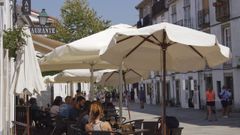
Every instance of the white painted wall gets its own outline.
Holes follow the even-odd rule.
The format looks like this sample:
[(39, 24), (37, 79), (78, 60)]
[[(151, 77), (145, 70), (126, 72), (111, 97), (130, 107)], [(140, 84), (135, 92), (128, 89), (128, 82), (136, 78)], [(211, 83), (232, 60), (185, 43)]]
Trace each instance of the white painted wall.
[(67, 83), (55, 83), (54, 85), (53, 83), (54, 89), (54, 100), (56, 96), (60, 96), (64, 99), (67, 95), (68, 97), (68, 92), (69, 88)]
[[(10, 102), (6, 102), (6, 97), (8, 88), (9, 88), (7, 84), (9, 83), (5, 80), (4, 82), (4, 79), (7, 79), (9, 76), (5, 72), (5, 78), (3, 78), (4, 76), (4, 66), (6, 68), (7, 65), (6, 64), (4, 65), (3, 62), (3, 40), (2, 38), (3, 30), (10, 28), (12, 26), (12, 22), (10, 5), (9, 0), (1, 0), (0, 3), (0, 135), (4, 135), (8, 134), (7, 127), (8, 127), (7, 122), (8, 119), (5, 114), (7, 113), (6, 111), (8, 110), (7, 105)], [(7, 69), (5, 71), (8, 73)], [(5, 90), (7, 91), (4, 91)]]
[(215, 98), (216, 102), (216, 108), (219, 109), (222, 107), (221, 104), (220, 100), (218, 96), (217, 87), (217, 81), (221, 81), (222, 86), (224, 83), (224, 81), (223, 70), (214, 70), (216, 71), (212, 71), (213, 86), (213, 89), (215, 93), (216, 98), (215, 96), (216, 100)]
[[(233, 69), (227, 70), (221, 70), (224, 67), (221, 65), (215, 68), (221, 69), (220, 70), (206, 71), (197, 73), (179, 74), (175, 75), (175, 80), (180, 79), (180, 85), (181, 107), (187, 108), (188, 91), (185, 90), (185, 85), (184, 80), (188, 79), (189, 76), (193, 77), (194, 80), (197, 80), (198, 85), (200, 86), (199, 90), (201, 105), (206, 105), (205, 89), (206, 91), (205, 85), (204, 74), (212, 74), (213, 88), (217, 93), (217, 86), (216, 82), (221, 80), (221, 85), (225, 84), (224, 83), (224, 73), (227, 72), (233, 74), (234, 99), (234, 103), (235, 107), (240, 108), (240, 89), (239, 91), (240, 85), (240, 69), (235, 69), (236, 65), (240, 64), (240, 45), (239, 47), (240, 40), (240, 36), (239, 38), (240, 32), (239, 30), (240, 26), (240, 12), (239, 8), (240, 2), (239, 0), (230, 0), (230, 21), (222, 24), (216, 21), (215, 7), (213, 7), (213, 3), (217, 0), (209, 0), (209, 4), (210, 28), (210, 33), (215, 34), (219, 42), (222, 43), (222, 25), (228, 23), (230, 24), (231, 30), (231, 37), (232, 55)], [(171, 13), (172, 11), (171, 6), (176, 3), (177, 17), (177, 21), (184, 19), (184, 10), (183, 8), (184, 0), (178, 0), (170, 5), (169, 6), (169, 10), (163, 14), (153, 18), (153, 24), (158, 23), (164, 20), (168, 22), (172, 22), (172, 18)], [(198, 11), (202, 9), (202, 0), (190, 0), (191, 4), (191, 16), (193, 23), (194, 28), (198, 28)], [(170, 88), (171, 86), (171, 97), (175, 98), (176, 96), (175, 87), (174, 80), (168, 79), (171, 83)], [(221, 107), (218, 97), (216, 95), (217, 101), (217, 108), (220, 109)], [(162, 89), (162, 87), (159, 88)]]
[[(2, 37), (3, 29), (3, 8), (4, 7), (0, 6), (0, 112), (3, 112), (3, 35)], [(3, 115), (4, 114), (0, 113), (0, 135), (4, 134), (3, 133)]]
[[(210, 25), (213, 25), (218, 23), (216, 20), (215, 7), (212, 6), (212, 3), (216, 2), (216, 0), (209, 0), (209, 4), (210, 8), (209, 9), (210, 21)], [(211, 31), (211, 33), (212, 33), (212, 32)]]
[(240, 15), (239, 4), (240, 6), (240, 1), (238, 0), (229, 0), (230, 2), (230, 6), (231, 18), (236, 17)]
[(240, 105), (240, 85), (239, 87), (240, 83), (239, 84), (240, 80), (240, 72), (239, 71), (240, 69), (236, 70), (233, 71), (233, 76), (234, 80), (233, 78), (234, 83), (233, 81), (234, 85), (234, 101), (235, 109), (236, 107), (239, 111)]
[[(240, 51), (239, 53), (240, 47), (239, 45), (240, 41), (240, 29), (239, 31), (240, 25), (240, 18), (232, 21), (231, 22), (231, 28), (232, 44), (232, 49), (233, 63), (235, 67), (238, 63), (240, 66)], [(240, 17), (240, 12), (239, 15)]]

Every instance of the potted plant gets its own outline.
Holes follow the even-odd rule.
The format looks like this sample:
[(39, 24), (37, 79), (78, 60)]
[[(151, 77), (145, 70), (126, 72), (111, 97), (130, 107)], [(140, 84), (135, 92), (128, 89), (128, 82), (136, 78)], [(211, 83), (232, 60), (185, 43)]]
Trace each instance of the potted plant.
[(26, 44), (26, 42), (24, 38), (25, 37), (29, 36), (23, 31), (23, 27), (17, 27), (19, 28), (7, 29), (9, 30), (4, 30), (3, 37), (3, 47), (4, 49), (8, 49), (9, 51), (9, 57), (13, 57), (16, 58), (16, 51), (20, 49), (22, 46)]

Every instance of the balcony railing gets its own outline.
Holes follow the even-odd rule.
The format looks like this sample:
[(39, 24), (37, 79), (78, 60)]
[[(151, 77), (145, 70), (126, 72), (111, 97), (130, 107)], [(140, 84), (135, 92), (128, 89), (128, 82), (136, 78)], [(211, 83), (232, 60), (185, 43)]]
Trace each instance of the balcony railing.
[(186, 7), (190, 6), (190, 0), (184, 0), (184, 7)]
[(164, 12), (167, 11), (168, 8), (166, 6), (165, 0), (162, 0), (155, 2), (152, 7), (152, 16), (155, 16)]
[(218, 0), (212, 4), (214, 5), (212, 6), (215, 6), (216, 18), (216, 20), (220, 22), (224, 22), (230, 19), (230, 11), (229, 4), (229, 0)]
[(209, 9), (205, 9), (198, 11), (198, 26), (201, 28), (209, 27), (210, 25), (209, 13)]
[(186, 18), (188, 19), (184, 19), (183, 25), (186, 27), (193, 28), (193, 26), (192, 19), (190, 18)]

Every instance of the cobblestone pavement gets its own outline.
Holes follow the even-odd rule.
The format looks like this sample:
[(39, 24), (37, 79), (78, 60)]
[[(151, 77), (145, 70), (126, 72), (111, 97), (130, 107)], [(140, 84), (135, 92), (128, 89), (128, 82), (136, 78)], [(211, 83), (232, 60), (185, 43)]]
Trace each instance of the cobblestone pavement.
[[(182, 134), (183, 135), (240, 135), (240, 113), (231, 113), (231, 116), (228, 118), (222, 118), (221, 116), (221, 112), (217, 112), (218, 120), (216, 121), (208, 121), (205, 119), (206, 115), (206, 112), (202, 110), (189, 109), (185, 109), (176, 107), (168, 107), (167, 110), (167, 115), (171, 116), (175, 116), (179, 119), (181, 128), (182, 127), (184, 127)], [(160, 114), (160, 105), (149, 105), (145, 104), (145, 108), (144, 109), (140, 109), (140, 105), (136, 103), (131, 103), (129, 108), (130, 108), (131, 119), (140, 119), (144, 118), (146, 120), (156, 120), (156, 119)], [(127, 117), (128, 119), (128, 112), (126, 107), (123, 107), (123, 116)]]

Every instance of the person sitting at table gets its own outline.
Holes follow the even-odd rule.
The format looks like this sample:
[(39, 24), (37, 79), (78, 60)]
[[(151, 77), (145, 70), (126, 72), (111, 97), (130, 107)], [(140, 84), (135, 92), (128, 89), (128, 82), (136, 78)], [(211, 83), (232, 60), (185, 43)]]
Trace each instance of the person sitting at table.
[(59, 114), (60, 116), (65, 118), (69, 118), (70, 111), (72, 107), (71, 104), (72, 100), (71, 96), (66, 96), (65, 99), (65, 103), (61, 104), (59, 110)]
[(105, 96), (105, 102), (103, 103), (104, 117), (106, 119), (108, 119), (112, 116), (117, 116), (116, 110), (115, 107), (111, 101), (110, 102), (111, 97), (110, 93), (106, 93)]
[(77, 102), (72, 105), (74, 105), (71, 109), (69, 115), (69, 119), (72, 120), (77, 121), (79, 119), (79, 115), (83, 112), (83, 108), (86, 100), (85, 99), (84, 97), (80, 96), (78, 96), (76, 100), (75, 98), (75, 102)]
[(112, 131), (112, 129), (109, 123), (108, 122), (104, 122), (100, 120), (103, 116), (103, 110), (102, 106), (100, 102), (95, 101), (95, 102), (92, 103), (90, 107), (89, 120), (89, 122), (85, 127), (86, 132), (93, 131)]
[(41, 118), (41, 112), (40, 108), (37, 104), (37, 102), (36, 98), (32, 98), (34, 97), (30, 98), (29, 102), (30, 108), (31, 106), (31, 111), (32, 121), (30, 122), (33, 122), (34, 121), (36, 126), (39, 126), (39, 122)]
[(62, 97), (58, 96), (57, 96), (53, 102), (52, 107), (50, 109), (51, 117), (55, 117), (59, 114), (59, 110), (60, 106), (62, 103)]

